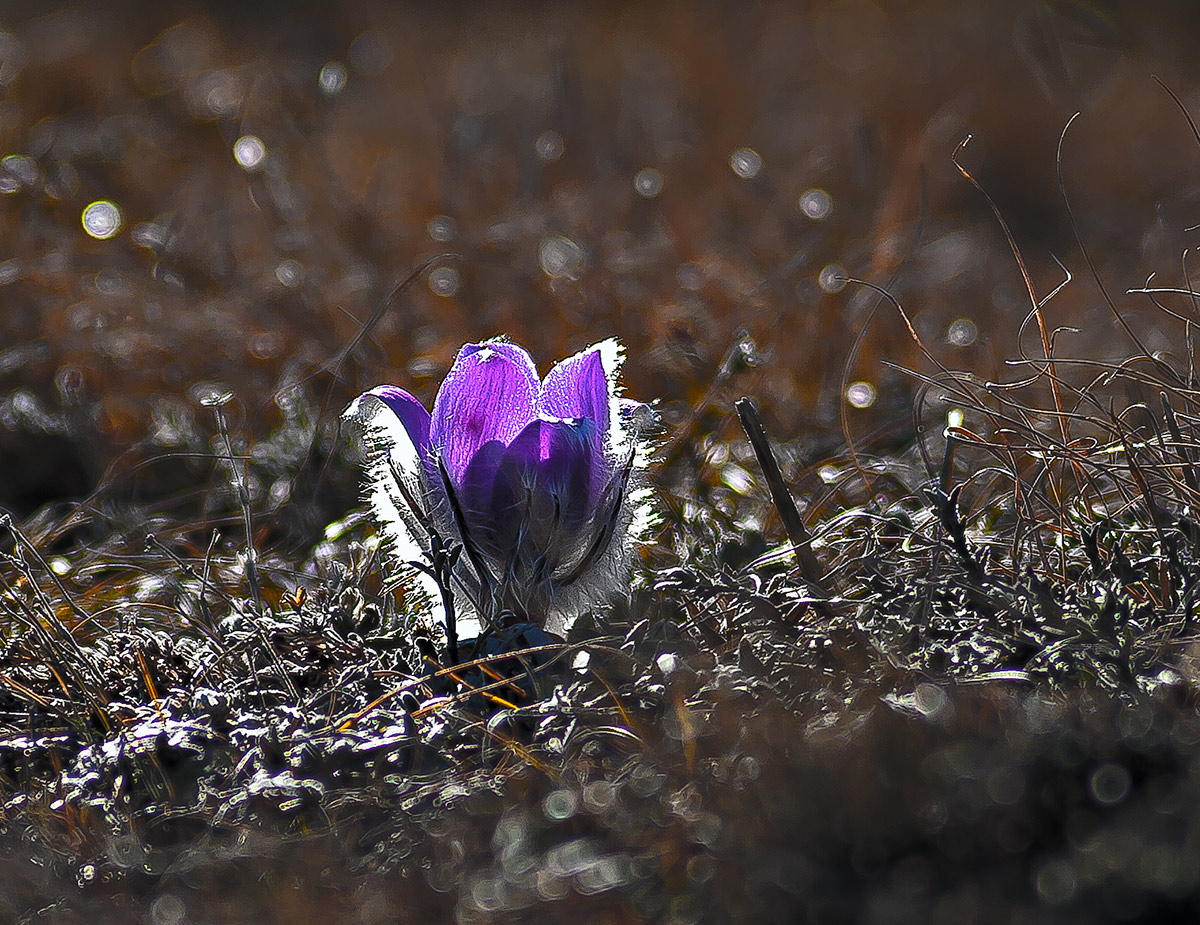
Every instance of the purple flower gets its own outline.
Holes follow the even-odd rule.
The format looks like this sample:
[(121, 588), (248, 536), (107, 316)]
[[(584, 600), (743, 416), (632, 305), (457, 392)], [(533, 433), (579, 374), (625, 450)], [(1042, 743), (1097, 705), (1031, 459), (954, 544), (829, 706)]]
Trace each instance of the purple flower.
[(561, 632), (570, 619), (615, 585), (628, 567), (632, 544), (648, 524), (644, 494), (635, 476), (642, 458), (637, 440), (622, 424), (625, 401), (617, 396), (621, 350), (615, 340), (605, 341), (558, 363), (540, 380), (531, 357), (520, 347), (502, 339), (463, 346), (438, 392), (431, 413), (408, 391), (385, 384), (357, 398), (345, 415), (361, 426), (367, 453), (367, 495), (385, 536), (398, 559), (415, 543), (427, 557), (437, 545), (461, 544), (463, 553), (454, 569), (454, 583), (485, 624), (494, 624), (509, 616)]

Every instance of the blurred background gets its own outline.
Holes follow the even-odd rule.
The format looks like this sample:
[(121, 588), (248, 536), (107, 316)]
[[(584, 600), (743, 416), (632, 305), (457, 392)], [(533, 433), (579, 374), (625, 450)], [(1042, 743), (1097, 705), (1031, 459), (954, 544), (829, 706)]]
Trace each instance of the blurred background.
[[(667, 428), (679, 427), (719, 375), (722, 359), (744, 331), (756, 341), (764, 361), (738, 379), (738, 390), (758, 397), (775, 436), (834, 450), (850, 435), (886, 449), (911, 441), (913, 378), (894, 366), (933, 371), (892, 305), (846, 276), (884, 287), (904, 306), (925, 348), (942, 364), (997, 380), (1021, 375), (1004, 361), (1041, 350), (1034, 327), (1017, 339), (1031, 302), (1012, 251), (986, 201), (951, 162), (957, 145), (973, 135), (958, 159), (994, 199), (1022, 253), (1038, 298), (1075, 276), (1046, 308), (1062, 357), (1120, 359), (1137, 350), (1102, 295), (1099, 280), (1146, 349), (1184, 356), (1183, 322), (1128, 288), (1186, 285), (1200, 221), (1200, 145), (1182, 109), (1200, 114), (1194, 4), (821, 0), (792, 3), (448, 3), (234, 4), (105, 2), (70, 7), (8, 0), (0, 8), (0, 506), (21, 514), (87, 497), (191, 512), (211, 503), (192, 491), (210, 469), (216, 425), (202, 398), (231, 392), (226, 411), (237, 448), (254, 458), (251, 487), (259, 503), (290, 514), (300, 537), (355, 505), (357, 473), (339, 459), (338, 411), (359, 391), (388, 380), (430, 400), (461, 343), (503, 333), (528, 347), (542, 366), (611, 334), (628, 345), (628, 393), (658, 400)], [(1079, 111), (1061, 149), (1061, 177), (1097, 278), (1088, 271), (1055, 175), (1060, 133)], [(723, 405), (696, 432), (718, 442), (736, 426)], [(1170, 312), (1195, 313), (1187, 299), (1163, 297)], [(387, 294), (422, 267), (393, 300)]]

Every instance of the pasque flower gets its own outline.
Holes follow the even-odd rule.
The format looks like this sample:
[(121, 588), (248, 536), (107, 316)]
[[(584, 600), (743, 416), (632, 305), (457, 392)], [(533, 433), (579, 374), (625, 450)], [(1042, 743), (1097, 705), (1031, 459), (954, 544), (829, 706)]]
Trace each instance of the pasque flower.
[(360, 396), (345, 414), (361, 427), (366, 451), (367, 497), (395, 556), (402, 560), (414, 542), (427, 557), (438, 547), (461, 545), (462, 553), (453, 569), (453, 583), (486, 626), (510, 620), (533, 622), (552, 631), (562, 631), (574, 615), (617, 586), (628, 569), (632, 543), (647, 526), (645, 492), (637, 478), (643, 455), (636, 436), (624, 422), (631, 403), (619, 397), (618, 375), (623, 353), (615, 340), (604, 341), (556, 364), (542, 380), (526, 350), (504, 339), (464, 345), (438, 391), (431, 414), (411, 393), (392, 385), (379, 386)]

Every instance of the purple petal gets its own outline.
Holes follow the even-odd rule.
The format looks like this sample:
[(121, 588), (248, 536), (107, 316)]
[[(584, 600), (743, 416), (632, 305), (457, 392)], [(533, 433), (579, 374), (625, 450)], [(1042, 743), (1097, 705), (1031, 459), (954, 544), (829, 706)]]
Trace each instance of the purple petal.
[[(479, 448), (468, 465), (462, 477), (459, 495), (472, 540), (481, 551), (505, 568), (512, 558), (522, 534), (528, 530), (528, 509), (537, 492), (536, 475), (542, 455), (542, 431), (545, 421), (533, 420), (506, 446), (498, 441), (489, 441)], [(547, 500), (552, 506), (553, 500), (547, 495)]]
[(561, 361), (550, 370), (542, 384), (539, 400), (539, 411), (547, 417), (587, 419), (595, 424), (597, 440), (602, 442), (608, 433), (610, 388), (599, 347), (594, 347)]
[(492, 492), (489, 500), (490, 534), (497, 557), (503, 562), (511, 559), (523, 532), (529, 529), (527, 507), (536, 495), (536, 473), (542, 452), (542, 434), (545, 422), (535, 418), (513, 440), (500, 457), (493, 473)]
[(593, 502), (594, 425), (588, 421), (539, 420), (530, 423), (506, 450), (500, 461), (493, 496), (493, 509), (499, 517), (501, 511), (508, 511), (510, 516), (521, 513), (511, 509), (522, 504), (527, 494), (532, 494), (534, 504), (543, 498), (556, 499), (560, 515), (574, 521), (587, 517)]
[[(590, 515), (594, 497), (592, 490), (592, 423), (538, 419), (530, 422), (498, 457), (489, 444), (482, 448), (470, 465), (464, 479), (464, 494), (469, 491), (477, 500), (472, 530), (483, 548), (506, 569), (515, 557), (527, 563), (550, 551), (549, 544), (563, 541), (565, 531), (575, 531)], [(491, 496), (483, 503), (482, 490), (490, 478)]]
[(459, 350), (459, 358), (467, 354), (483, 351), (490, 351), (504, 356), (512, 362), (526, 371), (527, 375), (534, 381), (539, 381), (536, 366), (529, 353), (523, 348), (507, 340), (492, 340), (479, 344), (468, 344)]
[(464, 471), (457, 490), (459, 501), (470, 528), (478, 524), (485, 524), (495, 517), (492, 503), (493, 491), (500, 465), (507, 448), (500, 441), (489, 441), (479, 448)]
[(522, 348), (506, 343), (464, 345), (439, 390), (433, 409), (430, 437), (431, 444), (441, 449), (443, 461), (452, 480), (458, 484), (472, 459), (481, 446), (491, 441), (509, 444), (535, 417), (538, 381), (533, 362)]
[(591, 507), (593, 496), (591, 491), (594, 457), (596, 450), (596, 425), (588, 418), (570, 421), (544, 421), (542, 429), (541, 458), (538, 468), (538, 482), (541, 487), (559, 495), (564, 505), (585, 512)]
[(494, 489), (501, 460), (506, 450), (506, 446), (498, 441), (488, 441), (477, 450), (464, 472), (456, 492), (466, 525), (470, 540), (480, 552), (494, 560), (501, 559), (500, 548), (504, 543), (501, 537), (504, 525), (496, 514), (493, 501)]
[(557, 491), (568, 490), (579, 468), (588, 470), (593, 440), (594, 424), (586, 420), (563, 420), (540, 418), (530, 422), (506, 449), (500, 463), (531, 478), (536, 478), (541, 487)]
[(589, 490), (591, 497), (598, 497), (609, 475), (605, 449), (610, 437), (610, 397), (611, 387), (603, 360), (601, 345), (597, 345), (556, 364), (547, 375), (542, 385), (539, 400), (539, 409), (543, 415), (590, 421)]
[(543, 432), (546, 422), (538, 417), (529, 422), (509, 444), (504, 454), (503, 462), (507, 465), (517, 467), (520, 471), (532, 473), (542, 458)]
[(423, 462), (426, 458), (430, 442), (431, 415), (415, 397), (405, 390), (391, 385), (380, 385), (366, 392), (363, 397), (372, 396), (382, 401), (399, 419)]

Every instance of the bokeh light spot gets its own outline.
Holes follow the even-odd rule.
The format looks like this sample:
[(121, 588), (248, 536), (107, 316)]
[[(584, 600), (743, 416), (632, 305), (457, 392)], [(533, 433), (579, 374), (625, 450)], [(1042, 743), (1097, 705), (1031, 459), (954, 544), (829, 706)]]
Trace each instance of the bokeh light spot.
[(1092, 796), (1098, 803), (1107, 806), (1115, 805), (1123, 801), (1129, 794), (1131, 787), (1131, 778), (1129, 772), (1122, 765), (1114, 763), (1106, 763), (1095, 770), (1091, 776), (1089, 783), (1089, 789)]
[(582, 262), (582, 250), (577, 243), (562, 235), (552, 235), (543, 239), (539, 248), (539, 261), (544, 273), (551, 278), (568, 277), (574, 274), (579, 268)]
[(829, 193), (822, 189), (813, 188), (805, 191), (798, 199), (798, 208), (809, 219), (815, 221), (823, 221), (832, 213), (833, 201)]
[(106, 240), (115, 236), (120, 232), (123, 221), (121, 212), (116, 204), (108, 200), (99, 200), (89, 204), (82, 212), (82, 224), (85, 231), (89, 236), (99, 240)]
[(283, 346), (283, 339), (277, 331), (264, 331), (256, 334), (249, 340), (248, 344), (251, 354), (258, 359), (270, 359), (276, 357), (280, 352)]
[(871, 383), (864, 381), (855, 381), (848, 386), (846, 392), (846, 399), (851, 406), (861, 409), (869, 408), (875, 403), (877, 396), (877, 390)]
[(1051, 860), (1042, 866), (1036, 874), (1035, 885), (1038, 894), (1042, 901), (1051, 905), (1062, 905), (1070, 902), (1076, 892), (1078, 884), (1074, 869), (1067, 862), (1060, 860)]
[(275, 273), (277, 280), (287, 288), (297, 288), (304, 280), (304, 266), (292, 258), (281, 262), (277, 267)]
[(737, 176), (743, 179), (752, 179), (758, 176), (762, 169), (763, 163), (761, 156), (754, 149), (747, 147), (740, 147), (733, 152), (730, 158), (730, 167)]
[(233, 147), (234, 160), (246, 171), (256, 171), (262, 167), (266, 157), (266, 146), (260, 138), (254, 135), (244, 135), (237, 139)]
[(579, 797), (574, 791), (565, 789), (552, 791), (543, 801), (543, 812), (547, 819), (553, 821), (562, 821), (570, 818), (576, 813), (579, 803)]
[(635, 175), (634, 182), (634, 190), (644, 198), (655, 198), (661, 193), (664, 183), (663, 176), (660, 171), (654, 168), (644, 168)]
[(318, 77), (318, 85), (321, 92), (327, 96), (334, 96), (342, 92), (348, 82), (348, 73), (345, 65), (336, 61), (332, 61), (325, 64), (320, 70)]
[(218, 70), (204, 73), (195, 78), (189, 88), (189, 96), (193, 110), (203, 118), (216, 118), (233, 115), (242, 103), (244, 92), (242, 81), (238, 75), (229, 70)]
[(553, 130), (548, 130), (539, 135), (535, 143), (535, 150), (538, 158), (544, 162), (553, 162), (561, 158), (564, 152), (564, 142), (560, 133)]
[(434, 294), (444, 298), (452, 297), (458, 291), (460, 284), (459, 276), (456, 270), (450, 267), (440, 266), (430, 271), (428, 279), (429, 288)]
[(167, 243), (167, 231), (163, 226), (153, 222), (144, 222), (135, 225), (131, 231), (131, 239), (135, 245), (154, 250), (160, 248)]
[(427, 232), (431, 240), (441, 243), (445, 243), (454, 239), (457, 233), (457, 226), (453, 218), (443, 215), (439, 215), (431, 219), (427, 226)]
[(822, 269), (818, 277), (818, 283), (821, 289), (827, 293), (837, 293), (846, 287), (847, 275), (845, 268), (838, 264), (829, 264)]
[(978, 330), (976, 325), (970, 318), (961, 318), (953, 321), (947, 331), (946, 339), (949, 344), (958, 347), (967, 347), (974, 343), (978, 336)]
[(19, 191), (22, 187), (33, 188), (40, 183), (40, 173), (37, 162), (26, 155), (14, 154), (9, 154), (0, 159), (0, 193), (13, 193)]
[(151, 907), (151, 918), (154, 925), (181, 925), (187, 920), (187, 908), (183, 901), (173, 893), (164, 893), (156, 898)]

